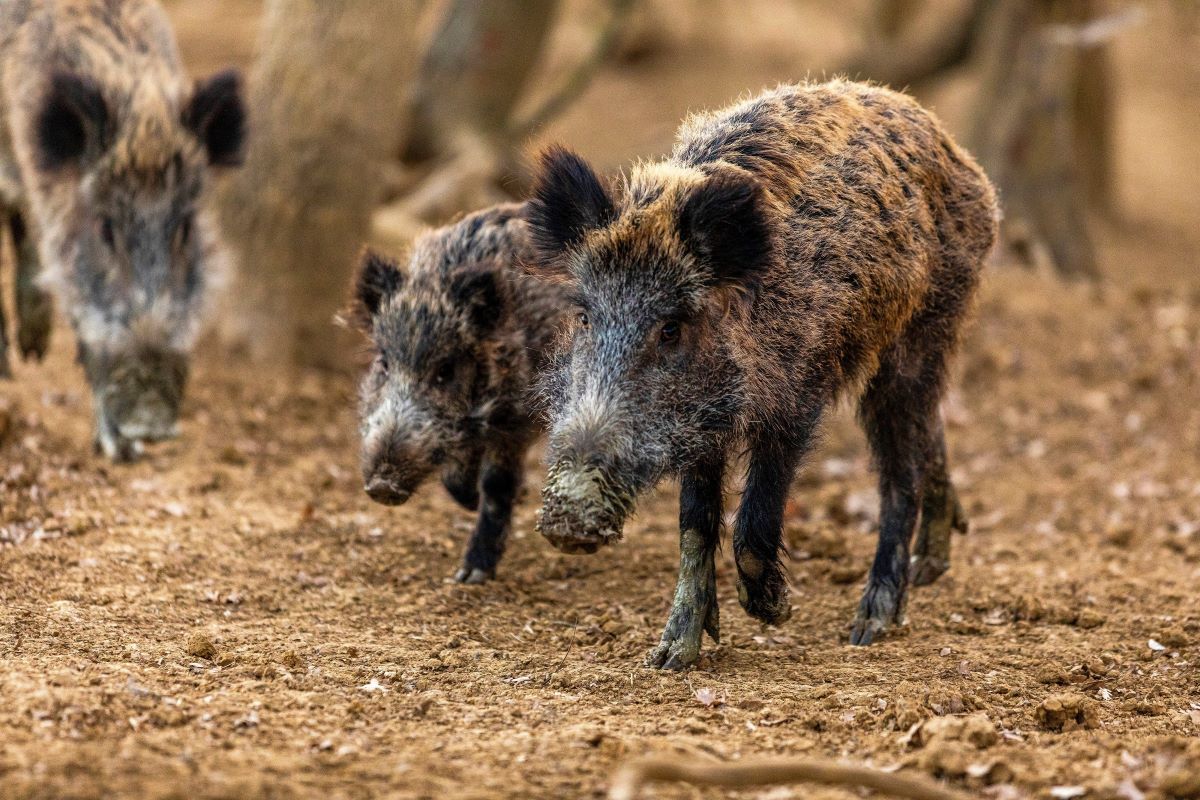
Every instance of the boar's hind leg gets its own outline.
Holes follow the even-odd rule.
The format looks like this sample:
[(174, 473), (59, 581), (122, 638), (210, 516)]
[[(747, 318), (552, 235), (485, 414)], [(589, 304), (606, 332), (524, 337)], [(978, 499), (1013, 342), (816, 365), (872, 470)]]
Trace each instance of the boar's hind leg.
[(694, 664), (699, 658), (703, 631), (707, 631), (714, 641), (719, 641), (719, 620), (716, 594), (715, 555), (719, 542), (722, 513), (722, 491), (723, 463), (700, 465), (684, 475), (681, 482), (680, 503), (680, 569), (672, 609), (659, 643), (646, 657), (646, 666), (680, 671)]
[(49, 295), (36, 284), (39, 268), (39, 263), (36, 247), (20, 213), (15, 211), (8, 217), (13, 240), (17, 267), (16, 272), (15, 288), (18, 324), (18, 343), (22, 359), (42, 360), (47, 352), (52, 324), (52, 305)]
[(497, 565), (502, 557), (510, 528), (514, 503), (521, 484), (524, 445), (501, 453), (489, 453), (484, 461), (481, 480), (482, 500), (478, 517), (462, 565), (453, 578), (458, 582), (472, 584), (482, 583), (494, 577)]
[(924, 482), (920, 518), (909, 571), (911, 585), (920, 586), (932, 583), (950, 567), (951, 532), (966, 533), (967, 519), (948, 475), (943, 431), (939, 420), (936, 431), (931, 462)]
[(937, 408), (941, 384), (941, 357), (924, 359), (912, 367), (899, 364), (900, 353), (913, 351), (906, 347), (896, 347), (886, 354), (877, 373), (869, 382), (860, 404), (860, 415), (878, 467), (881, 502), (880, 531), (876, 554), (851, 634), (851, 644), (868, 645), (890, 624), (900, 622), (904, 611), (909, 573), (909, 546), (917, 520), (923, 485), (938, 452), (941, 431)]

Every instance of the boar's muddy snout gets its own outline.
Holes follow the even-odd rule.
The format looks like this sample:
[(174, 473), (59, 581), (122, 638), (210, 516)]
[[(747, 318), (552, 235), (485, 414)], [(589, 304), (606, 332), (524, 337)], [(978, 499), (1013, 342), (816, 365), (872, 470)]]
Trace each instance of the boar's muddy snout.
[(622, 538), (624, 522), (633, 508), (636, 492), (608, 470), (592, 465), (578, 466), (559, 462), (551, 467), (542, 494), (543, 504), (536, 527), (548, 541), (562, 552), (572, 554), (592, 554), (604, 545), (615, 543)]
[(127, 461), (137, 457), (143, 444), (175, 438), (178, 434), (178, 415), (187, 377), (186, 357), (178, 352), (146, 348), (113, 353), (82, 347), (80, 356), (95, 396), (97, 420), (97, 445), (106, 455), (119, 461)]

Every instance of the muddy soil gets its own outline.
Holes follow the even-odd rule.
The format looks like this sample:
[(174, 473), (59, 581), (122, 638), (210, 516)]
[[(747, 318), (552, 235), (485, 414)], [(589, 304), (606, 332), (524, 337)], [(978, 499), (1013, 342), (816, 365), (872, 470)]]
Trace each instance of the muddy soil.
[[(870, 648), (849, 648), (846, 635), (874, 547), (877, 502), (864, 444), (848, 410), (829, 422), (827, 437), (794, 488), (786, 517), (794, 616), (778, 629), (753, 623), (738, 608), (727, 551), (718, 564), (723, 638), (690, 674), (664, 674), (640, 666), (666, 620), (676, 568), (675, 486), (666, 485), (643, 503), (621, 544), (589, 557), (560, 556), (532, 529), (541, 470), (535, 458), (499, 579), (479, 587), (449, 582), (472, 520), (433, 485), (400, 510), (371, 505), (357, 477), (353, 378), (245, 364), (211, 344), (202, 351), (184, 413), (183, 435), (132, 466), (112, 467), (89, 453), (89, 396), (61, 327), (47, 364), (25, 366), (0, 391), (0, 796), (7, 798), (602, 797), (615, 766), (645, 752), (708, 760), (813, 755), (924, 773), (983, 797), (1200, 798), (1200, 239), (1196, 219), (1198, 38), (1156, 5), (1145, 24), (1121, 41), (1120, 218), (1100, 228), (1104, 285), (1074, 286), (1000, 262), (992, 267), (945, 409), (953, 472), (973, 527), (955, 540), (952, 571), (911, 596), (908, 625)], [(803, 72), (824, 29), (801, 33), (795, 54), (775, 35), (768, 48), (686, 27), (665, 57), (610, 72), (555, 131), (612, 164), (665, 149), (681, 111)], [(173, 4), (187, 58), (201, 70), (249, 56), (254, 4), (198, 2)], [(857, 793), (799, 787), (725, 792), (676, 786), (655, 788), (649, 797), (853, 798)], [(1139, 83), (1143, 62), (1156, 64), (1153, 83)], [(621, 124), (595, 126), (614, 107)], [(678, 42), (707, 42), (700, 55)]]

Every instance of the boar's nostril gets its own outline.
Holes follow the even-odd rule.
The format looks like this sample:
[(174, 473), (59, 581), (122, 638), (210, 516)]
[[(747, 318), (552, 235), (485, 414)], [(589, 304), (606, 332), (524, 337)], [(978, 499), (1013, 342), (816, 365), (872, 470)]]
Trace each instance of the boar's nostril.
[(401, 505), (410, 497), (411, 492), (401, 488), (392, 481), (384, 477), (376, 476), (368, 480), (365, 486), (365, 491), (372, 500), (387, 505)]

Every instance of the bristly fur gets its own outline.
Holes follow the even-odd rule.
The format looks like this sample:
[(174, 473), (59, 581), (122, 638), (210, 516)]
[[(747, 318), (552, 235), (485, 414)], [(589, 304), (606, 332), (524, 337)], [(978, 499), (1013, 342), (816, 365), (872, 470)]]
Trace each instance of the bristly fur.
[(362, 474), (368, 493), (381, 503), (402, 504), (429, 477), (439, 470), (445, 487), (462, 506), (480, 509), (477, 524), (457, 579), (476, 583), (494, 575), (511, 523), (512, 506), (520, 486), (525, 453), (541, 428), (528, 403), (529, 389), (544, 360), (567, 303), (560, 290), (523, 275), (520, 265), (533, 258), (524, 206), (507, 204), (478, 212), (417, 238), (403, 268), (367, 252), (356, 283), (355, 317), (375, 348), (376, 357), (361, 385)]
[[(544, 160), (532, 223), (541, 261), (531, 272), (566, 287), (583, 312), (558, 350), (540, 385), (550, 413), (550, 479), (545, 488), (543, 534), (577, 550), (617, 539), (587, 536), (591, 529), (619, 531), (632, 498), (669, 473), (681, 475), (687, 496), (682, 521), (707, 547), (699, 566), (682, 572), (671, 621), (649, 661), (657, 666), (684, 666), (698, 656), (701, 625), (713, 600), (699, 583), (716, 547), (721, 503), (717, 476), (744, 450), (748, 474), (733, 536), (740, 599), (747, 612), (769, 623), (786, 619), (790, 609), (780, 557), (782, 514), (788, 488), (827, 408), (840, 396), (858, 397), (861, 418), (879, 467), (883, 507), (879, 548), (851, 639), (864, 645), (903, 613), (911, 535), (921, 519), (916, 557), (929, 560), (932, 537), (948, 535), (954, 516), (938, 411), (948, 361), (996, 234), (998, 213), (994, 191), (978, 165), (952, 141), (936, 119), (905, 95), (862, 83), (837, 82), (780, 87), (722, 110), (687, 119), (669, 160), (639, 165), (611, 192), (582, 160), (556, 147)], [(613, 509), (612, 518), (595, 519), (598, 509)], [(615, 487), (630, 497), (605, 497)], [(939, 570), (914, 572), (930, 580)]]
[(94, 155), (103, 151), (107, 143), (109, 116), (106, 104), (99, 88), (90, 78), (56, 70), (50, 77), (42, 109), (37, 117), (35, 139), (37, 143), (38, 165), (42, 170), (51, 171), (76, 163), (90, 151)]
[(360, 258), (360, 266), (355, 282), (354, 301), (352, 305), (352, 316), (359, 328), (369, 334), (371, 326), (383, 300), (399, 291), (404, 281), (404, 276), (396, 262), (368, 248), (364, 250)]
[[(615, 209), (608, 188), (587, 163), (577, 155), (559, 146), (551, 146), (543, 152), (540, 159), (541, 177), (534, 189), (528, 212), (530, 217), (534, 246), (543, 259), (552, 258), (577, 244), (588, 231), (606, 225), (613, 220)], [(531, 262), (531, 266), (536, 269), (537, 262)]]
[(205, 147), (209, 163), (215, 166), (236, 166), (242, 164), (247, 115), (242, 99), (241, 76), (237, 70), (227, 69), (214, 75), (208, 79), (197, 83), (192, 99), (183, 112), (183, 123), (199, 140)]
[(713, 273), (713, 285), (731, 284), (752, 289), (763, 271), (769, 268), (773, 239), (769, 216), (764, 213), (762, 187), (748, 176), (731, 171), (718, 171), (702, 184), (691, 189), (680, 201), (677, 224), (680, 238), (702, 264), (707, 265)]
[[(230, 70), (193, 85), (183, 70), (168, 19), (153, 0), (12, 0), (0, 4), (0, 223), (9, 225), (17, 242), (18, 328), (22, 356), (40, 358), (46, 350), (51, 316), (48, 289), (69, 318), (77, 336), (81, 361), (94, 393), (98, 448), (119, 461), (133, 456), (142, 443), (173, 434), (188, 356), (225, 258), (206, 200), (210, 169), (239, 163), (246, 128), (239, 74)], [(25, 230), (36, 233), (36, 242), (25, 243)], [(0, 356), (7, 344), (0, 332)], [(150, 369), (169, 362), (171, 369)]]

